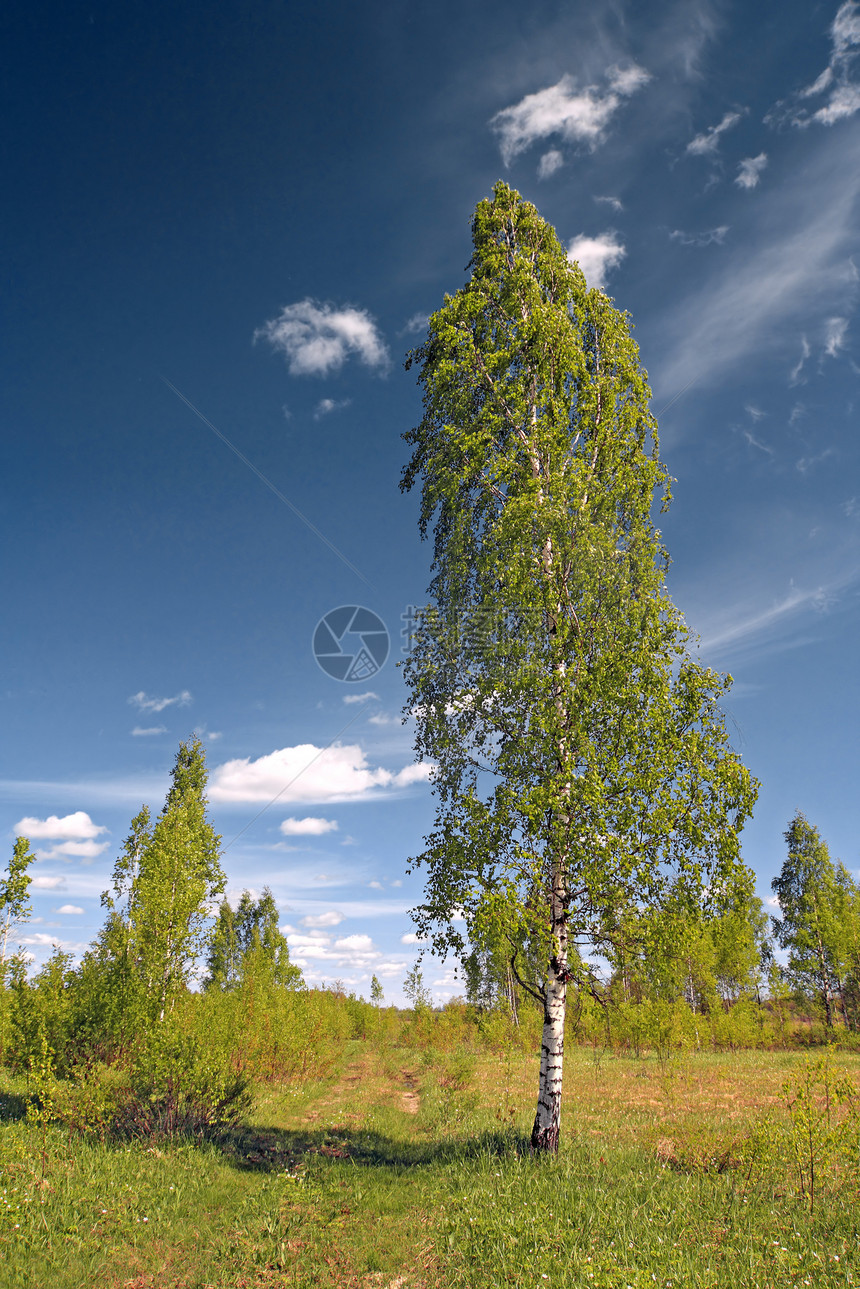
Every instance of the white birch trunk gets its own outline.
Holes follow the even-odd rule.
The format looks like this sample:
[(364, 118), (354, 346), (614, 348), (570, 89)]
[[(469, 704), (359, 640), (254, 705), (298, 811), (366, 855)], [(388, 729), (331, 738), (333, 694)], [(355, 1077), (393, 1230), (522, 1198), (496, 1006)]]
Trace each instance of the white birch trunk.
[(552, 971), (547, 983), (542, 1040), (537, 1109), (531, 1137), (531, 1147), (534, 1153), (557, 1152), (560, 1134), (566, 992), (566, 972)]

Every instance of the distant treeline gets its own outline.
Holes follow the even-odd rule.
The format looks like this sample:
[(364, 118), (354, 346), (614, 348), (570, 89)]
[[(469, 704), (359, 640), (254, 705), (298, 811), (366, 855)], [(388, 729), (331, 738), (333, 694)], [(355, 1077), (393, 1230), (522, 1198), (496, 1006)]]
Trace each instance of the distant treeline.
[[(382, 984), (373, 977), (370, 1004), (339, 987), (308, 990), (278, 925), (277, 905), (268, 889), (257, 899), (246, 890), (235, 909), (226, 901), (218, 838), (207, 818), (205, 758), (199, 739), (180, 745), (165, 806), (154, 822), (146, 807), (136, 816), (104, 897), (105, 924), (79, 964), (58, 948), (34, 976), (23, 953), (8, 954), (10, 937), (29, 915), (29, 841), (18, 837), (0, 895), (2, 967), (0, 974), (0, 1060), (32, 1078), (38, 1098), (81, 1127), (126, 1134), (202, 1128), (234, 1119), (245, 1107), (250, 1081), (306, 1082), (326, 1075), (349, 1039), (360, 1038), (382, 1045), (477, 1050), (534, 1049), (540, 1042), (542, 1015), (531, 989), (541, 986), (536, 952), (530, 982), (507, 956), (505, 936), (488, 923), (462, 965), (464, 996), (435, 1011), (419, 966), (403, 982), (411, 1009), (385, 1008)], [(680, 883), (659, 912), (644, 912), (620, 898), (603, 923), (599, 940), (571, 954), (569, 1039), (636, 1053), (821, 1042), (836, 1036), (853, 1045), (860, 1030), (860, 890), (842, 863), (833, 864), (818, 831), (798, 813), (785, 834), (788, 854), (773, 885), (781, 915), (770, 919), (750, 887), (712, 894), (704, 913)], [(207, 963), (201, 989), (193, 989), (199, 962)]]

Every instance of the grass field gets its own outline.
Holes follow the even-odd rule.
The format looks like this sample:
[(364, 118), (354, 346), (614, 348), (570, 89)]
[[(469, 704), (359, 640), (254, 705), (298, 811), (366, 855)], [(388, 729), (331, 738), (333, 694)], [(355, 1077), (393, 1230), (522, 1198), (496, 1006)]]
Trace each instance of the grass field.
[[(216, 1142), (107, 1145), (22, 1119), (23, 1085), (8, 1082), (1, 1104), (0, 1285), (145, 1289), (203, 1286), (385, 1286), (396, 1289), (442, 1286), (596, 1286), (602, 1289), (730, 1286), (734, 1289), (860, 1284), (857, 1106), (832, 1104), (829, 1120), (819, 1085), (788, 1114), (783, 1084), (803, 1089), (804, 1055), (761, 1051), (638, 1060), (576, 1048), (567, 1055), (563, 1148), (556, 1160), (533, 1160), (527, 1150), (536, 1075), (536, 1058), (422, 1052), (350, 1043), (331, 1079), (302, 1089), (262, 1086), (250, 1123)], [(838, 1056), (834, 1067), (860, 1083), (860, 1057)]]

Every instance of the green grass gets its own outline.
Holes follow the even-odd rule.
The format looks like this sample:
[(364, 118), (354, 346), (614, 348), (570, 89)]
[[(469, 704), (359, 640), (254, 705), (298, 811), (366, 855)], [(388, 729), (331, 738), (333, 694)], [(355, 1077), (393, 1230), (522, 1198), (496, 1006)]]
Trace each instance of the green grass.
[[(796, 1054), (758, 1052), (689, 1056), (678, 1062), (640, 1061), (573, 1050), (567, 1062), (563, 1149), (556, 1160), (533, 1160), (526, 1147), (537, 1066), (533, 1057), (481, 1057), (474, 1072), (462, 1056), (391, 1049), (380, 1054), (361, 1044), (349, 1044), (340, 1070), (325, 1082), (299, 1090), (267, 1086), (260, 1091), (252, 1121), (216, 1143), (105, 1146), (49, 1128), (45, 1136), (18, 1117), (21, 1106), (10, 1083), (1, 1127), (0, 1286), (91, 1286), (170, 1289), (174, 1287), (351, 1286), (534, 1286), (651, 1289), (772, 1289), (860, 1285), (860, 1203), (856, 1168), (822, 1174), (818, 1202), (811, 1214), (791, 1168), (747, 1167), (743, 1143), (766, 1114), (782, 1125), (780, 1084), (804, 1059)], [(858, 1082), (860, 1060), (853, 1056), (838, 1059)]]

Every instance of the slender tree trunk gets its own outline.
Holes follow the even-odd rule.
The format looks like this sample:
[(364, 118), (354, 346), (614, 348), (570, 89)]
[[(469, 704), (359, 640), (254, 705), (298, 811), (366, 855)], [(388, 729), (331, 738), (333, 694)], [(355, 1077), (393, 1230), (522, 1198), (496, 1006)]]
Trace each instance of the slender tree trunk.
[(563, 862), (554, 863), (552, 895), (552, 934), (553, 947), (546, 984), (537, 1109), (531, 1137), (531, 1147), (534, 1153), (557, 1153), (560, 1135), (565, 1020), (566, 1010), (566, 987), (569, 976), (567, 962), (568, 935), (567, 922), (567, 894)]
[(537, 1110), (531, 1136), (531, 1148), (536, 1153), (557, 1152), (560, 1135), (566, 989), (565, 973), (552, 971), (547, 982), (542, 1039)]

